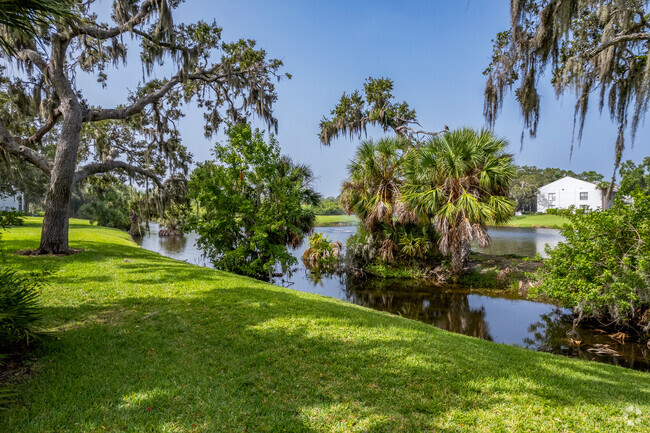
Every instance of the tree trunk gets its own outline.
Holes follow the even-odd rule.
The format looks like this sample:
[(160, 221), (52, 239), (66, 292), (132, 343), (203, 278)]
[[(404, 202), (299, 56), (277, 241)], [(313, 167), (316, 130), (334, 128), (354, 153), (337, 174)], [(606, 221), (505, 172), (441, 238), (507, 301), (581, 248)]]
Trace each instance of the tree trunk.
[(63, 122), (51, 174), (50, 185), (46, 196), (44, 217), (40, 244), (37, 254), (70, 254), (68, 239), (68, 214), (74, 179), (80, 135), (83, 118), (82, 109), (76, 98), (72, 97), (66, 101), (62, 101)]
[(451, 251), (451, 271), (453, 275), (460, 275), (464, 270), (467, 267), (469, 255), (471, 248), (471, 244), (464, 239), (460, 244), (453, 247)]
[(137, 213), (133, 210), (130, 210), (129, 214), (130, 222), (131, 220), (131, 225), (128, 233), (132, 236), (141, 236), (140, 228), (139, 223), (139, 217)]

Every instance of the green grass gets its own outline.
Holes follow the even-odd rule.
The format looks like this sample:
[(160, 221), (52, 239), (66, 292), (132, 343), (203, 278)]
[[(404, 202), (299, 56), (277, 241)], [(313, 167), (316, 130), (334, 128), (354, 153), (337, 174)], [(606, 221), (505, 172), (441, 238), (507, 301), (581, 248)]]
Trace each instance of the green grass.
[[(41, 257), (7, 256), (7, 260), (25, 270), (47, 269), (52, 272), (42, 298), (47, 319), (44, 328), (57, 332), (57, 338), (44, 342), (36, 351), (32, 373), (17, 384), (17, 402), (0, 415), (0, 432), (129, 432), (302, 431), (306, 432), (485, 431), (648, 431), (650, 424), (650, 375), (613, 366), (544, 354), (454, 334), (423, 324), (320, 296), (302, 293), (169, 259), (136, 247), (125, 233), (71, 221), (71, 246), (87, 250), (71, 257)], [(13, 229), (2, 240), (10, 250), (35, 248), (40, 230), (38, 220), (29, 218), (25, 227)]]
[(549, 214), (538, 215), (534, 214), (530, 215), (515, 216), (505, 225), (512, 227), (534, 227), (555, 228), (559, 228), (568, 222), (566, 218), (558, 215), (547, 215)]
[(359, 220), (356, 215), (316, 215), (316, 226), (327, 226), (350, 225), (354, 225), (358, 224)]

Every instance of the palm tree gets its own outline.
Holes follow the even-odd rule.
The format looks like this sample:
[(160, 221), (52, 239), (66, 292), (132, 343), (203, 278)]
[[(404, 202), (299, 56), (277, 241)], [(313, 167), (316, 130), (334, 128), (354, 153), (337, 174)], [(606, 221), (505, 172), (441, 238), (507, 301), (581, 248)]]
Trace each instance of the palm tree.
[(356, 214), (363, 222), (366, 228), (381, 244), (380, 253), (384, 259), (392, 259), (393, 255), (398, 249), (397, 243), (391, 238), (397, 235), (394, 223), (394, 217), (402, 205), (400, 198), (400, 190), (403, 180), (402, 165), (406, 154), (411, 145), (406, 139), (398, 137), (383, 138), (376, 142), (372, 140), (363, 141), (358, 148), (354, 158), (348, 167), (349, 179), (343, 183), (340, 202), (347, 214)]
[(438, 247), (443, 254), (451, 254), (452, 273), (459, 274), (466, 267), (472, 240), (477, 240), (481, 247), (486, 247), (489, 243), (486, 225), (505, 223), (514, 213), (514, 202), (507, 197), (509, 185), (515, 173), (512, 156), (504, 152), (507, 142), (486, 130), (460, 129), (447, 134), (438, 136), (428, 141), (409, 158), (404, 168), (406, 178), (402, 197), (412, 216), (428, 223), (433, 223), (440, 236)]
[(409, 143), (405, 140), (400, 138), (384, 138), (378, 141), (368, 140), (362, 142), (348, 168), (349, 178), (343, 183), (340, 201), (347, 214), (355, 214), (363, 221), (367, 229), (372, 232), (376, 231), (381, 222), (392, 226), (394, 212), (399, 203), (400, 189), (402, 182), (402, 163)]
[(0, 47), (8, 53), (13, 53), (14, 49), (10, 40), (21, 36), (35, 36), (42, 32), (40, 29), (49, 25), (58, 19), (71, 20), (74, 16), (72, 9), (75, 0), (0, 0)]
[[(273, 201), (275, 206), (286, 205), (293, 202), (295, 206), (306, 205), (313, 207), (320, 204), (321, 198), (320, 194), (316, 192), (313, 185), (314, 179), (314, 174), (309, 166), (295, 163), (288, 156), (282, 156), (276, 167), (275, 180), (271, 185), (268, 194), (276, 197)], [(304, 236), (312, 232), (316, 222), (316, 218), (312, 210), (308, 208), (302, 208), (301, 212), (290, 213), (293, 217), (288, 220), (284, 232), (284, 244), (295, 248), (302, 244)], [(295, 194), (295, 201), (290, 198), (287, 194)]]

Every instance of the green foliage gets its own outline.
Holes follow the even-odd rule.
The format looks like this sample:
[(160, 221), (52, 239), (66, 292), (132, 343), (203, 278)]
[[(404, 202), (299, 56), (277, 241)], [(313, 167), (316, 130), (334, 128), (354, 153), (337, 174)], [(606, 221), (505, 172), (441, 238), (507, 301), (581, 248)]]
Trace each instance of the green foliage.
[(71, 21), (74, 16), (72, 9), (75, 0), (29, 0), (9, 1), (5, 0), (0, 3), (0, 47), (9, 53), (14, 53), (15, 49), (7, 38), (7, 33), (14, 33), (18, 36), (33, 36), (41, 34), (43, 30), (60, 19)]
[(499, 279), (499, 270), (495, 268), (490, 268), (477, 271), (469, 272), (459, 276), (456, 282), (470, 288), (485, 289), (503, 289), (509, 286), (509, 280), (505, 279)]
[[(34, 330), (34, 326), (41, 318), (41, 311), (38, 305), (38, 292), (41, 286), (40, 280), (32, 278), (18, 276), (12, 267), (5, 267), (3, 263), (0, 267), (0, 368), (6, 355), (20, 346), (24, 348), (39, 338), (40, 334)], [(23, 226), (23, 218), (15, 212), (0, 211), (0, 238), (3, 231), (10, 227)], [(0, 386), (0, 405), (5, 404), (12, 395), (8, 388)]]
[(364, 267), (364, 271), (376, 278), (389, 279), (415, 279), (424, 278), (426, 275), (426, 269), (417, 264), (401, 262), (390, 263), (382, 262), (374, 262)]
[(558, 209), (554, 208), (549, 208), (547, 209), (546, 210), (546, 214), (549, 215), (558, 215)]
[(570, 223), (560, 230), (565, 238), (556, 248), (547, 250), (550, 256), (538, 274), (541, 284), (538, 291), (565, 306), (574, 308), (581, 316), (615, 321), (620, 324), (629, 322), (644, 327), (647, 333), (649, 328), (648, 319), (642, 315), (650, 306), (650, 223), (650, 197), (635, 192), (633, 203), (626, 203), (619, 198), (611, 209), (583, 214), (566, 214)]
[(164, 230), (174, 234), (181, 233), (184, 227), (189, 209), (189, 202), (187, 196), (187, 185), (185, 180), (178, 177), (172, 177), (165, 182), (162, 188), (158, 187), (151, 191), (141, 191), (131, 186), (126, 185), (121, 178), (109, 174), (102, 176), (94, 176), (88, 179), (83, 187), (79, 189), (78, 195), (73, 202), (80, 207), (76, 213), (78, 217), (87, 219), (102, 226), (127, 230), (133, 235), (141, 234), (143, 230), (142, 226), (144, 222), (154, 219), (159, 219)]
[(115, 208), (111, 207), (111, 202), (107, 201), (99, 201), (85, 204), (81, 208), (79, 212), (80, 217), (89, 219), (91, 223), (96, 223), (102, 226), (126, 230), (129, 228), (130, 224), (129, 220), (123, 209)]
[(515, 172), (511, 155), (504, 152), (505, 141), (497, 138), (487, 131), (476, 132), (467, 128), (435, 137), (422, 145), (415, 146), (404, 138), (385, 138), (375, 142), (371, 140), (362, 142), (348, 168), (350, 178), (343, 183), (341, 201), (347, 213), (355, 213), (365, 224), (348, 243), (348, 257), (353, 263), (362, 264), (378, 259), (391, 262), (398, 258), (406, 260), (423, 260), (431, 253), (436, 253), (435, 244), (444, 255), (451, 252), (454, 272), (459, 273), (466, 263), (470, 243), (474, 238), (486, 247), (488, 240), (486, 225), (506, 223), (514, 212), (513, 202), (507, 198), (508, 186)]
[(315, 233), (309, 237), (308, 246), (303, 255), (303, 259), (311, 266), (328, 266), (332, 265), (338, 261), (342, 246), (340, 242), (334, 242), (322, 233)]
[(312, 206), (311, 209), (315, 215), (343, 215), (346, 213), (340, 205), (338, 199), (334, 197), (328, 197), (321, 200), (320, 204), (316, 206)]
[(118, 182), (100, 182), (98, 178), (97, 181), (88, 185), (84, 191), (84, 199), (85, 203), (79, 208), (78, 215), (82, 218), (88, 218), (92, 223), (96, 223), (102, 226), (121, 229), (128, 230), (130, 226), (129, 211), (129, 202), (130, 198), (129, 189), (124, 185)]
[[(420, 225), (412, 223), (397, 223), (391, 228), (384, 226), (384, 230), (372, 232), (363, 225), (358, 225), (356, 233), (349, 237), (346, 243), (346, 260), (350, 266), (362, 267), (373, 275), (385, 278), (408, 278), (407, 274), (414, 278), (423, 276), (421, 271), (415, 273), (414, 269), (427, 267), (433, 262), (440, 259), (436, 246), (439, 236), (432, 225)], [(392, 272), (382, 272), (382, 269), (401, 269), (398, 275)]]
[(618, 194), (623, 196), (631, 194), (636, 191), (642, 192), (646, 194), (650, 194), (650, 157), (646, 157), (641, 164), (637, 166), (630, 160), (622, 163), (619, 172), (622, 177)]
[(25, 348), (40, 338), (41, 334), (35, 330), (35, 326), (42, 317), (42, 312), (38, 303), (39, 293), (42, 287), (40, 280), (33, 276), (21, 276), (11, 269), (0, 269), (0, 350), (6, 352), (20, 348)]
[(413, 261), (421, 261), (426, 262), (438, 255), (437, 243), (440, 237), (433, 226), (428, 224), (421, 225), (413, 223), (403, 223), (399, 225), (398, 239), (397, 242), (399, 249), (399, 253), (408, 260)]
[[(363, 223), (359, 228), (356, 235), (349, 240), (346, 258), (357, 265), (369, 263), (375, 259), (392, 262), (400, 255), (400, 238), (404, 236), (404, 224), (413, 224), (409, 220), (402, 222), (399, 217), (406, 212), (405, 206), (401, 199), (401, 189), (404, 178), (402, 167), (408, 150), (413, 147), (405, 138), (395, 137), (381, 139), (377, 141), (367, 140), (361, 143), (348, 167), (349, 178), (343, 183), (340, 201), (347, 214), (356, 214)], [(413, 257), (420, 252), (424, 253), (426, 242), (416, 245), (404, 237), (401, 246), (407, 258), (410, 252)]]
[[(250, 39), (241, 39), (230, 43), (221, 39), (221, 29), (215, 21), (175, 24), (173, 19), (182, 0), (116, 0), (108, 10), (95, 1), (61, 0), (0, 0), (0, 42), (7, 42), (7, 52), (1, 54), (9, 68), (10, 74), (0, 74), (0, 119), (2, 158), (10, 154), (15, 166), (17, 159), (26, 161), (53, 178), (47, 195), (45, 233), (59, 233), (43, 240), (39, 253), (68, 252), (67, 237), (62, 234), (65, 226), (63, 215), (69, 211), (74, 186), (93, 175), (108, 172), (127, 173), (132, 182), (148, 190), (149, 181), (159, 188), (165, 188), (164, 178), (186, 177), (191, 164), (191, 154), (183, 144), (177, 126), (188, 104), (193, 104), (204, 110), (204, 133), (209, 138), (228, 122), (242, 122), (255, 115), (276, 132), (278, 123), (273, 113), (273, 106), (277, 99), (276, 83), (289, 75), (280, 73), (282, 61), (271, 58)], [(108, 74), (127, 64), (127, 58), (136, 58), (142, 75), (139, 83), (115, 109), (94, 105), (88, 98), (87, 89), (93, 94), (93, 79), (106, 88)], [(79, 15), (71, 19), (56, 19), (52, 16), (64, 14), (68, 5)], [(117, 215), (101, 208), (88, 211), (115, 221)], [(56, 81), (48, 65), (60, 65)], [(139, 48), (139, 56), (126, 56), (134, 47)], [(56, 143), (56, 156), (51, 150), (51, 143)], [(55, 59), (66, 59), (69, 68)]]
[(8, 211), (0, 211), (0, 236), (2, 231), (10, 227), (15, 226), (19, 226), (23, 225), (23, 217), (16, 212)]
[(355, 233), (349, 237), (346, 242), (346, 260), (350, 265), (359, 266), (372, 262), (376, 258), (379, 247), (379, 243), (370, 231), (363, 225), (359, 225)]
[(409, 124), (417, 123), (415, 110), (411, 109), (406, 101), (398, 102), (393, 101), (393, 81), (388, 78), (376, 78), (370, 77), (365, 80), (363, 96), (357, 89), (349, 95), (344, 93), (336, 106), (330, 113), (330, 118), (324, 117), (320, 124), (320, 139), (322, 144), (329, 145), (334, 138), (347, 135), (351, 137), (356, 136), (360, 138), (369, 125), (380, 126), (385, 132), (392, 130), (399, 135), (406, 135), (406, 128)]
[(278, 143), (272, 135), (267, 143), (259, 130), (252, 131), (249, 125), (239, 124), (228, 129), (228, 143), (216, 145), (214, 150), (215, 160), (202, 163), (193, 172), (189, 183), (190, 197), (198, 201), (204, 212), (190, 223), (200, 237), (198, 243), (216, 268), (267, 280), (278, 265), (286, 272), (296, 261), (286, 247), (298, 247), (302, 242), (302, 237), (313, 229), (315, 217), (312, 211), (303, 208), (302, 204), (317, 205), (321, 197), (312, 189), (313, 174), (308, 167), (294, 164), (289, 158), (281, 156)]
[(400, 195), (400, 190), (403, 180), (402, 166), (406, 150), (410, 145), (405, 139), (397, 138), (384, 138), (377, 141), (367, 140), (361, 143), (348, 167), (349, 178), (343, 183), (340, 200), (347, 214), (356, 214), (370, 231), (377, 235), (386, 227), (393, 229), (395, 224), (394, 215), (398, 210)]

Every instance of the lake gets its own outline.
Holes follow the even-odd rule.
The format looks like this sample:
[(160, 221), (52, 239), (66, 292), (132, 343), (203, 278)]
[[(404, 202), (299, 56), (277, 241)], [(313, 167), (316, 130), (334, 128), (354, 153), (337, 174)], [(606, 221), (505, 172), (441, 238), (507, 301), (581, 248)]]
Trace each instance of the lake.
[[(303, 265), (301, 257), (307, 243), (292, 252), (298, 261), (291, 276), (278, 277), (273, 283), (292, 289), (341, 299), (352, 303), (421, 321), (443, 329), (499, 343), (521, 346), (526, 348), (609, 363), (650, 372), (650, 349), (644, 345), (632, 343), (620, 344), (602, 333), (589, 329), (579, 327), (570, 335), (573, 318), (571, 311), (548, 304), (523, 299), (511, 294), (500, 296), (451, 284), (442, 285), (410, 280), (386, 280), (358, 278), (344, 273), (316, 276)], [(492, 244), (484, 250), (474, 246), (475, 250), (491, 254), (514, 254), (531, 257), (539, 254), (545, 257), (545, 245), (555, 246), (563, 238), (555, 229), (501, 227), (489, 229)], [(136, 241), (144, 248), (176, 259), (203, 266), (210, 266), (196, 246), (196, 235), (191, 233), (178, 237), (158, 237), (156, 224), (152, 224), (152, 231)], [(318, 227), (314, 230), (323, 233), (333, 241), (338, 241), (345, 245), (346, 239), (356, 231), (356, 226)], [(598, 345), (608, 345), (617, 355), (596, 353)], [(579, 348), (571, 345), (569, 338), (582, 342)]]

